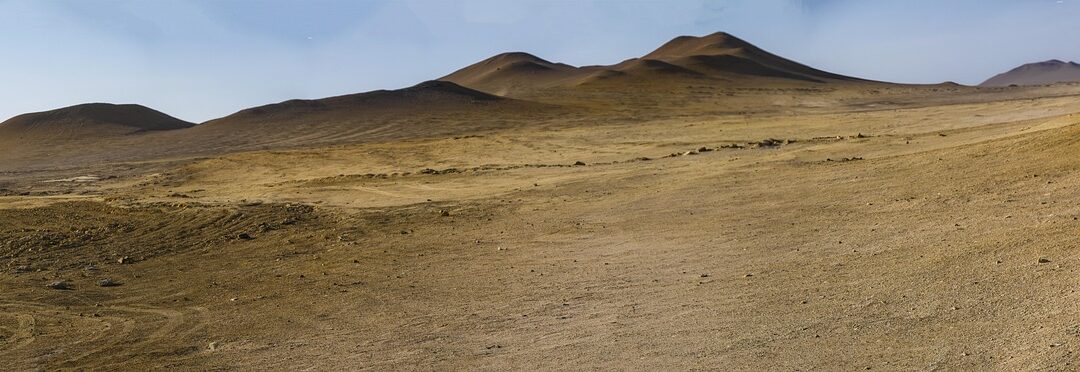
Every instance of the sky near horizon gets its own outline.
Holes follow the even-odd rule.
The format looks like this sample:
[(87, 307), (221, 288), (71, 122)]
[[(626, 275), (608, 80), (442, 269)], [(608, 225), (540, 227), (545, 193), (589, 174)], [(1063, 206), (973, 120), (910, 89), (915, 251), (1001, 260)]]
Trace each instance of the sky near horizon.
[(0, 39), (4, 50), (0, 63), (0, 120), (22, 113), (47, 110), (87, 102), (139, 103), (188, 121), (201, 122), (249, 107), (296, 98), (315, 98), (380, 89), (396, 89), (439, 77), (500, 52), (525, 51), (553, 61), (579, 65), (610, 64), (645, 54), (674, 37), (726, 31), (774, 53), (826, 71), (870, 79), (909, 83), (959, 82), (972, 85), (1024, 63), (1055, 59), (1080, 61), (1080, 0), (621, 0), (190, 0), (182, 1), (118, 0), (0, 0)]

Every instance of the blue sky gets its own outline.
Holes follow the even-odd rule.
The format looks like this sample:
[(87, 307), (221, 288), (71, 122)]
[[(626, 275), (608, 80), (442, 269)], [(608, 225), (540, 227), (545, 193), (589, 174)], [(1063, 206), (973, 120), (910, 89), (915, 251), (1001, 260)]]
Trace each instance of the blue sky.
[(972, 85), (1019, 64), (1049, 59), (1080, 60), (1080, 0), (710, 0), (559, 0), (244, 0), (157, 1), (153, 0), (0, 0), (0, 84), (0, 118), (86, 102), (141, 103), (193, 122), (223, 116), (247, 107), (294, 98), (314, 98), (372, 90), (399, 88), (438, 77), (483, 58), (505, 51), (526, 51), (554, 61), (577, 65), (613, 63), (644, 54), (677, 35), (703, 35), (718, 31), (730, 32), (777, 54), (829, 71), (872, 79), (925, 84), (950, 80)]

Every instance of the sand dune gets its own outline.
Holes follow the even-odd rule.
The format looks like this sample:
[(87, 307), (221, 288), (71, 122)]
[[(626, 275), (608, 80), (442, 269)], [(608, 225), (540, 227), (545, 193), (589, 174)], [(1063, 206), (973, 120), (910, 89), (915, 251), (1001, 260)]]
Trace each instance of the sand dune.
[(1058, 60), (1051, 60), (1042, 62), (1026, 64), (1004, 73), (995, 76), (979, 85), (986, 87), (1001, 87), (1014, 85), (1021, 86), (1053, 84), (1057, 83), (1080, 82), (1080, 64), (1073, 62), (1066, 62)]

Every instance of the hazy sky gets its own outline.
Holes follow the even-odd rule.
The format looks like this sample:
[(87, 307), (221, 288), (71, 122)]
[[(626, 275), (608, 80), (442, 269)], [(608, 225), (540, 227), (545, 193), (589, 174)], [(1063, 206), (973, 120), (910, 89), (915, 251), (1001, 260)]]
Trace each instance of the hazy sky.
[(609, 64), (647, 53), (675, 36), (728, 31), (774, 53), (832, 72), (879, 80), (926, 83), (950, 80), (973, 85), (1019, 64), (1050, 59), (1080, 60), (1080, 0), (685, 0), (646, 1), (642, 0), (382, 0), (116, 1), (94, 0), (0, 0), (0, 118), (87, 102), (141, 103), (192, 122), (223, 116), (243, 108), (295, 98), (314, 98), (372, 90), (400, 88), (444, 75), (456, 69), (503, 51), (527, 51), (549, 60), (574, 64)]

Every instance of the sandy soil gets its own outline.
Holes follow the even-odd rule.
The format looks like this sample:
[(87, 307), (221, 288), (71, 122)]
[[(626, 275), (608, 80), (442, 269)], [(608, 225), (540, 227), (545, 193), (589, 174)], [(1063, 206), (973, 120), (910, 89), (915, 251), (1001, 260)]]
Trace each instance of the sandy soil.
[[(0, 175), (0, 364), (12, 369), (260, 369), (283, 370), (532, 369), (923, 370), (946, 369), (1073, 369), (1080, 341), (1079, 193), (1080, 87), (950, 91), (930, 87), (872, 94), (865, 90), (800, 95), (781, 90), (731, 98), (729, 106), (687, 105), (676, 114), (650, 115), (648, 107), (590, 118), (587, 113), (527, 126), (489, 126), (460, 133), (239, 152), (208, 152), (46, 166), (31, 161)], [(46, 287), (63, 280), (71, 289)], [(119, 286), (99, 286), (106, 277)]]

